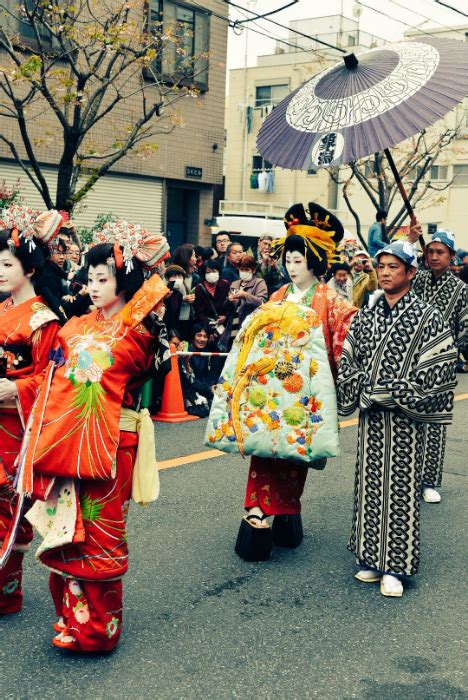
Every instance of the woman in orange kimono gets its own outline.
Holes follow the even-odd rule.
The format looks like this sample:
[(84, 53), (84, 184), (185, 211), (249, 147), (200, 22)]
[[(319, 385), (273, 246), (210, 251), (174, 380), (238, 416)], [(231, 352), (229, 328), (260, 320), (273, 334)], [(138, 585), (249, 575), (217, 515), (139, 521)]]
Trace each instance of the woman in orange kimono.
[[(134, 464), (140, 452), (143, 422), (152, 446), (142, 463), (151, 471), (150, 478), (156, 480), (153, 427), (148, 412), (143, 417), (138, 411), (138, 389), (153, 360), (157, 341), (146, 317), (164, 298), (168, 291), (156, 274), (144, 282), (142, 261), (150, 268), (167, 255), (168, 247), (165, 239), (153, 236), (124, 222), (105, 225), (98, 239), (111, 242), (98, 244), (87, 253), (88, 290), (96, 310), (85, 316), (72, 318), (58, 333), (58, 346), (35, 404), (19, 466), (18, 491), (23, 494), (31, 493), (36, 500), (27, 517), (43, 538), (36, 555), (50, 570), (50, 588), (59, 620), (53, 625), (58, 634), (51, 640), (55, 646), (77, 652), (110, 651), (118, 644), (122, 621), (122, 577), (128, 567), (126, 520), (129, 499), (135, 490)], [(155, 500), (156, 486), (154, 494), (144, 500)]]
[[(271, 301), (289, 300), (314, 309), (320, 318), (331, 371), (335, 378), (345, 338), (352, 319), (357, 310), (318, 279), (326, 272), (328, 261), (332, 259), (336, 245), (343, 237), (343, 228), (338, 219), (325, 209), (314, 203), (309, 203), (308, 217), (302, 204), (293, 205), (285, 215), (285, 224), (288, 231), (286, 238), (279, 242), (283, 262), (292, 282), (283, 286), (270, 297)], [(307, 475), (308, 467), (298, 462), (286, 460), (252, 456), (251, 460), (244, 505), (247, 513), (242, 520), (235, 548), (236, 553), (247, 561), (267, 560), (270, 556), (273, 544), (294, 548), (301, 543), (303, 536), (301, 514), (301, 499)], [(326, 460), (311, 461), (310, 468), (324, 469)], [(268, 522), (268, 516), (275, 516), (271, 529)]]
[[(11, 207), (0, 222), (0, 292), (10, 295), (0, 306), (0, 540), (0, 616), (20, 611), (22, 604), (22, 562), (25, 551), (29, 548), (33, 535), (31, 525), (20, 515), (17, 496), (12, 486), (15, 470), (14, 464), (20, 450), (25, 423), (29, 416), (35, 388), (45, 367), (59, 327), (57, 314), (51, 310), (40, 293), (42, 272), (48, 252), (42, 241), (56, 232), (62, 219), (57, 212), (48, 212), (38, 217), (39, 212), (33, 212), (23, 207)], [(16, 535), (13, 538), (13, 527), (17, 518)]]

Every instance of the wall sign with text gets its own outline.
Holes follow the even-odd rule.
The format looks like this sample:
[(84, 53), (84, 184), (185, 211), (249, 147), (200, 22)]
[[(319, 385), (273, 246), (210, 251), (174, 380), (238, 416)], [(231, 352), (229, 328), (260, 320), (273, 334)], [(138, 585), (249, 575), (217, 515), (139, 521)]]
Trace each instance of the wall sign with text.
[(185, 176), (187, 177), (201, 179), (203, 174), (203, 169), (199, 167), (191, 166), (185, 166)]

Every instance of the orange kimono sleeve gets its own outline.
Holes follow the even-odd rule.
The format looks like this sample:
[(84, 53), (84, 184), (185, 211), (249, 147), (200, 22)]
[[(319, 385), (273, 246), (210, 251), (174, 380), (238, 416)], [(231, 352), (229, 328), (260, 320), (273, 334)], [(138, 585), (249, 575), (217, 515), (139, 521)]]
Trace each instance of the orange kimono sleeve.
[(31, 336), (32, 346), (32, 359), (34, 367), (34, 374), (23, 378), (19, 378), (15, 380), (18, 396), (18, 400), (23, 423), (25, 425), (29, 417), (31, 409), (37, 394), (37, 390), (44, 378), (46, 369), (49, 363), (50, 350), (55, 347), (57, 333), (60, 327), (57, 321), (52, 321), (37, 329)]
[(358, 310), (347, 301), (331, 290), (327, 294), (327, 316), (328, 324), (332, 340), (332, 350), (334, 362), (337, 368), (341, 358), (344, 342), (353, 318)]

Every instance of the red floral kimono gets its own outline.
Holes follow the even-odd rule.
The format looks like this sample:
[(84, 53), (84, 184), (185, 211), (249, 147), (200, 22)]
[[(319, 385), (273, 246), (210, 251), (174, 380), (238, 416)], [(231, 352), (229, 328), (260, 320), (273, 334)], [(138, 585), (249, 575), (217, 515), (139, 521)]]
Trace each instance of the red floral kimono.
[[(292, 461), (253, 456), (251, 460), (244, 505), (246, 509), (258, 506), (266, 515), (295, 515), (301, 512), (301, 499), (307, 475), (308, 468)], [(357, 310), (323, 283), (319, 283), (305, 293), (301, 303), (314, 309), (320, 317), (332, 373), (336, 379), (337, 368), (343, 347), (344, 341), (353, 317)], [(283, 301), (293, 290), (292, 285), (285, 285), (271, 295), (270, 301)]]
[[(16, 510), (17, 497), (11, 485), (14, 474), (14, 464), (20, 449), (25, 423), (28, 419), (35, 393), (43, 372), (49, 361), (49, 353), (54, 344), (59, 325), (56, 316), (45, 304), (41, 298), (36, 296), (15, 307), (11, 298), (0, 304), (0, 358), (6, 359), (6, 378), (16, 382), (19, 400), (9, 403), (0, 403), (0, 546), (10, 533)], [(21, 608), (22, 600), (22, 561), (24, 551), (28, 549), (33, 536), (30, 524), (23, 517), (19, 523), (12, 552), (4, 566), (0, 571), (0, 615), (15, 612)]]
[(108, 651), (118, 644), (122, 615), (122, 576), (128, 568), (128, 550), (125, 523), (132, 482), (132, 472), (138, 441), (138, 433), (120, 429), (122, 408), (133, 405), (132, 389), (137, 387), (149, 367), (154, 350), (155, 340), (142, 324), (131, 327), (124, 324), (120, 315), (105, 320), (99, 310), (86, 316), (73, 318), (59, 331), (55, 362), (49, 369), (40, 390), (20, 461), (18, 487), (22, 494), (31, 490), (36, 501), (27, 517), (44, 537), (36, 556), (51, 570), (50, 585), (58, 616), (63, 616), (69, 634), (76, 638), (79, 651)]

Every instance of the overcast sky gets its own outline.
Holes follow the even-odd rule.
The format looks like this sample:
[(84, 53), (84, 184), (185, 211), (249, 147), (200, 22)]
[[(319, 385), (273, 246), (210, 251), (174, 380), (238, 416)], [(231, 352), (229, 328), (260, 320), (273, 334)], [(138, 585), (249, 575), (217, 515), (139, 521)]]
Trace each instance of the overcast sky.
[[(361, 0), (362, 12), (360, 18), (360, 29), (392, 41), (402, 38), (404, 31), (415, 28), (428, 30), (432, 27), (468, 25), (468, 18), (454, 11), (443, 7), (433, 0)], [(354, 0), (327, 0), (326, 3), (314, 0), (300, 0), (294, 5), (270, 17), (283, 26), (281, 28), (264, 20), (259, 20), (251, 23), (251, 27), (272, 37), (267, 38), (253, 32), (249, 32), (247, 61), (249, 66), (255, 65), (257, 55), (270, 54), (274, 52), (276, 38), (287, 38), (287, 27), (290, 20), (303, 19), (325, 15), (339, 14), (341, 8), (344, 16), (352, 18)], [(233, 29), (229, 29), (228, 58), (228, 68), (244, 67), (245, 55), (245, 29), (240, 36), (236, 36)], [(290, 0), (233, 0), (239, 5), (260, 14), (276, 9), (288, 4)], [(447, 4), (468, 15), (468, 0), (443, 0)], [(231, 19), (243, 19), (247, 15), (236, 9), (231, 9)], [(411, 10), (405, 8), (411, 4)]]

